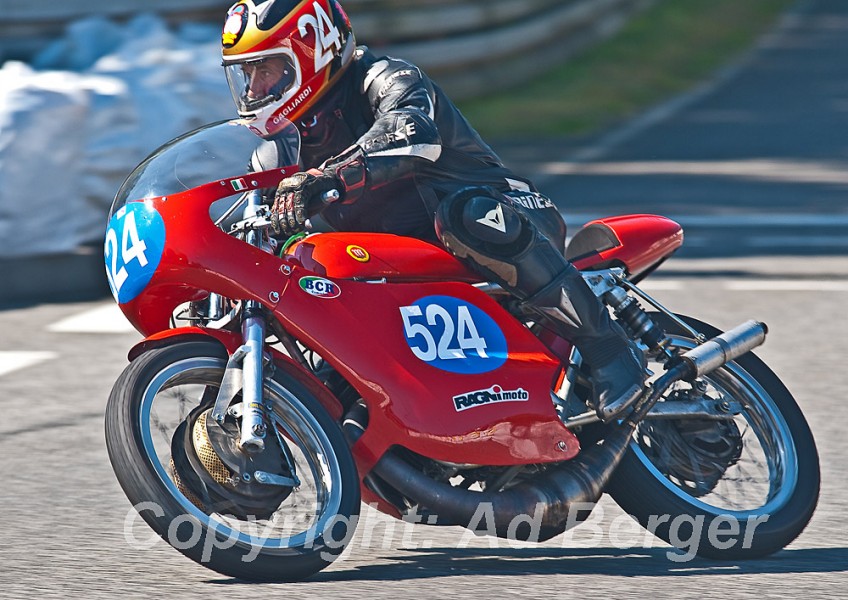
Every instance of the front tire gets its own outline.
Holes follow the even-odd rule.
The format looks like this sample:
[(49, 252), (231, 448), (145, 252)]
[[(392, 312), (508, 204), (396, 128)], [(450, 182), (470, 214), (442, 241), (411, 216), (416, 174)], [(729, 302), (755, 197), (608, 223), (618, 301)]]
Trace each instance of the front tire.
[[(620, 506), (655, 535), (692, 555), (722, 559), (745, 559), (766, 556), (783, 548), (798, 536), (810, 520), (817, 503), (820, 484), (819, 460), (812, 433), (794, 398), (778, 378), (760, 359), (750, 352), (702, 378), (709, 397), (719, 401), (737, 402), (746, 408), (723, 427), (706, 421), (667, 423), (657, 427), (647, 420), (639, 425), (630, 446), (606, 490)], [(656, 313), (651, 315), (679, 348), (688, 349), (697, 345), (689, 332), (666, 316)], [(680, 318), (708, 338), (720, 334), (718, 329), (689, 317)], [(654, 372), (661, 372), (662, 366), (653, 366)]]
[(202, 400), (213, 398), (223, 376), (227, 354), (219, 343), (211, 341), (183, 341), (143, 353), (126, 368), (113, 387), (106, 410), (106, 441), (112, 466), (124, 491), (143, 519), (165, 540), (188, 557), (206, 567), (228, 576), (255, 581), (299, 581), (328, 566), (343, 550), (354, 532), (360, 503), (357, 469), (338, 425), (298, 379), (279, 369), (265, 381), (264, 400), (272, 404), (273, 421), (291, 451), (301, 482), (268, 519), (244, 519), (212, 512), (181, 484), (170, 457), (171, 441), (179, 425)]

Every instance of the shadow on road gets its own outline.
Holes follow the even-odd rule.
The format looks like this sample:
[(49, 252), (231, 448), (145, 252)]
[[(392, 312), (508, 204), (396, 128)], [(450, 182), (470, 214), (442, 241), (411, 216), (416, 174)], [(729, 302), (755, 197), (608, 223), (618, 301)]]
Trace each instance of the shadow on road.
[[(848, 547), (783, 550), (765, 559), (736, 562), (711, 560), (698, 558), (684, 562), (674, 562), (668, 558), (675, 551), (665, 548), (635, 548), (631, 549), (603, 548), (592, 549), (546, 548), (512, 549), (448, 548), (432, 548), (424, 550), (400, 550), (395, 554), (368, 565), (322, 572), (309, 579), (306, 583), (350, 581), (395, 581), (465, 576), (495, 576), (567, 574), (574, 575), (609, 575), (629, 577), (650, 577), (757, 574), (835, 573), (848, 571)], [(236, 579), (220, 579), (207, 582), (220, 585), (250, 584)]]
[(720, 561), (696, 558), (687, 562), (674, 562), (669, 559), (670, 549), (652, 549), (638, 548), (623, 550), (615, 548), (580, 549), (473, 549), (434, 548), (424, 551), (410, 550), (392, 558), (398, 562), (355, 567), (350, 570), (331, 571), (318, 574), (311, 581), (368, 580), (397, 580), (471, 575), (484, 576), (563, 574), (587, 575), (648, 576), (674, 576), (779, 573), (787, 574), (839, 572), (848, 571), (848, 548), (826, 548), (785, 550), (765, 559), (738, 562)]

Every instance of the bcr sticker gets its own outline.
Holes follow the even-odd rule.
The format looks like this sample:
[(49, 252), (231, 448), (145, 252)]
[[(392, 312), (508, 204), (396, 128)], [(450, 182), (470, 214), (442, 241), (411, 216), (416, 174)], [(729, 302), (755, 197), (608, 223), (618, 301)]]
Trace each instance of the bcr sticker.
[(329, 299), (341, 296), (341, 290), (339, 286), (333, 282), (323, 278), (314, 276), (302, 277), (299, 281), (299, 285), (303, 291), (313, 296), (324, 299)]

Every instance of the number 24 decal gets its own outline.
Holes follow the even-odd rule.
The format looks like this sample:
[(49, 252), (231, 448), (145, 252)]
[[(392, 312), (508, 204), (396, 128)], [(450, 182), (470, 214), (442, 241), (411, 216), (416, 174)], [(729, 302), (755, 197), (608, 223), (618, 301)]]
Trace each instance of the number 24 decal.
[(148, 261), (145, 253), (147, 247), (144, 241), (139, 238), (138, 231), (135, 220), (135, 212), (127, 211), (123, 219), (122, 235), (120, 259), (122, 266), (118, 269), (118, 236), (114, 228), (110, 227), (106, 234), (105, 247), (105, 256), (108, 264), (112, 263), (107, 270), (109, 279), (116, 294), (120, 293), (121, 288), (128, 278), (128, 273), (126, 267), (132, 260), (137, 260), (142, 268), (148, 265)]
[(308, 35), (307, 26), (313, 27), (315, 33), (314, 69), (316, 73), (330, 63), (333, 57), (332, 49), (341, 50), (342, 44), (339, 31), (325, 11), (318, 2), (314, 2), (313, 7), (315, 14), (306, 14), (300, 17), (298, 25), (300, 35), (304, 38)]
[(164, 222), (156, 210), (140, 202), (129, 204), (119, 209), (110, 220), (105, 239), (104, 255), (108, 280), (114, 296), (119, 303), (128, 302), (137, 296), (149, 283), (160, 262), (164, 248), (165, 234)]

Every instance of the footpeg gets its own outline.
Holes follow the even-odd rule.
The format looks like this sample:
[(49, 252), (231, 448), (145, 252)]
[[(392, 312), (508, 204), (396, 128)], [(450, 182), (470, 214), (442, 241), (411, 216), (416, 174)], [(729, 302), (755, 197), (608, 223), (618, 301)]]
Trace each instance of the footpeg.
[(638, 402), (644, 391), (644, 383), (647, 371), (647, 365), (644, 356), (634, 343), (629, 342), (627, 350), (619, 355), (609, 363), (602, 367), (592, 369), (594, 407), (597, 415), (605, 423), (612, 421), (622, 415)]
[(604, 423), (608, 423), (625, 414), (631, 407), (635, 405), (642, 395), (644, 391), (644, 387), (637, 384), (628, 389), (620, 398), (606, 405), (600, 405), (595, 409), (598, 416)]

